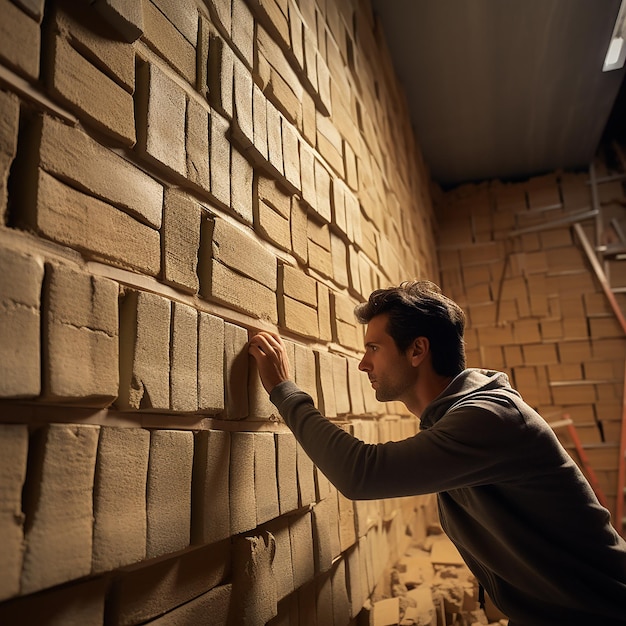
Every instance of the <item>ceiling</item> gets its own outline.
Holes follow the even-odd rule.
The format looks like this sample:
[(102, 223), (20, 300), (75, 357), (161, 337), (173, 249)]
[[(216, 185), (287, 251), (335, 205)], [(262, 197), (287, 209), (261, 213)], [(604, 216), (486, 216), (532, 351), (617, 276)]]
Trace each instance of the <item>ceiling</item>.
[(434, 180), (446, 189), (464, 182), (489, 179), (516, 180), (558, 169), (577, 170), (587, 166), (596, 152), (618, 94), (625, 69), (601, 72), (619, 8), (620, 0), (372, 0), (374, 11), (378, 15), (399, 78), (405, 89), (416, 136)]

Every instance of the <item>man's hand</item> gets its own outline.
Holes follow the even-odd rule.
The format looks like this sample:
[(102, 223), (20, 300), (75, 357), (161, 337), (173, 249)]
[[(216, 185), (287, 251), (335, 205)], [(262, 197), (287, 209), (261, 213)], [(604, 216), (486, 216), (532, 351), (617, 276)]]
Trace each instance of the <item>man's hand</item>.
[(276, 385), (289, 379), (289, 364), (285, 346), (282, 340), (278, 334), (263, 331), (253, 337), (249, 343), (249, 354), (255, 358), (262, 384), (269, 394)]

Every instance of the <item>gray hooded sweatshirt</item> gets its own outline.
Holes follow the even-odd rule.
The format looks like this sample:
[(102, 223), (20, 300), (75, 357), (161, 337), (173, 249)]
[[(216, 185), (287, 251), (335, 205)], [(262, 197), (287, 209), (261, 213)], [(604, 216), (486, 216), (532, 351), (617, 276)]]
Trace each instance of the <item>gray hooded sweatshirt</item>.
[(469, 368), (456, 376), (444, 391), (423, 410), (419, 434), (403, 441), (367, 445), (324, 418), (314, 406), (311, 397), (289, 380), (278, 385), (269, 396), (309, 457), (343, 494), (352, 500), (389, 498), (437, 492), (441, 525), (498, 608), (509, 617), (511, 626), (626, 626), (626, 544), (611, 525), (609, 513), (598, 501), (587, 480), (559, 442), (549, 425), (512, 389), (505, 373)]

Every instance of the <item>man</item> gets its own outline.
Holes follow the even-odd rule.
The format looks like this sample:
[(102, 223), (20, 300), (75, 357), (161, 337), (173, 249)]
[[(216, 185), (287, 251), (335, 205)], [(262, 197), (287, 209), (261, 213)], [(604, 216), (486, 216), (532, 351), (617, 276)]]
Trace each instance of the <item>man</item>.
[(342, 493), (352, 499), (373, 499), (437, 492), (441, 524), (484, 589), (513, 626), (626, 626), (626, 545), (611, 525), (608, 511), (601, 506), (591, 488), (545, 421), (511, 387), (505, 373), (465, 368), (463, 337), (465, 318), (463, 311), (429, 281), (415, 281), (372, 293), (368, 302), (356, 307), (357, 320), (368, 324), (365, 339), (365, 354), (358, 368), (367, 373), (379, 401), (401, 400), (420, 420), (420, 433), (406, 440), (375, 445), (362, 443), (323, 417), (316, 409), (311, 398), (290, 381), (286, 351), (279, 335), (263, 332), (252, 338), (249, 349), (258, 365), (261, 380), (270, 397), (310, 458)]

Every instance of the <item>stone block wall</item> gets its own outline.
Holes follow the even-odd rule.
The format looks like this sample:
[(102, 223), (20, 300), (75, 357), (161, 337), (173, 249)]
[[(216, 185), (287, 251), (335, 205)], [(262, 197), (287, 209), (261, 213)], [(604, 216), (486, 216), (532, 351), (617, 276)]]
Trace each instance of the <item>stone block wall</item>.
[[(568, 428), (556, 427), (555, 432), (591, 481), (595, 478), (608, 508), (615, 513), (618, 482), (626, 342), (622, 330), (573, 226), (579, 224), (593, 248), (616, 241), (615, 222), (622, 226), (625, 222), (623, 177), (611, 165), (611, 160), (600, 153), (593, 166), (597, 181), (595, 199), (589, 172), (554, 172), (517, 183), (487, 182), (477, 185), (464, 185), (437, 198), (442, 287), (463, 306), (469, 318), (466, 335), (468, 366), (505, 370), (526, 401), (538, 410), (547, 421), (555, 423), (571, 418), (583, 450), (583, 459)], [(614, 288), (626, 286), (625, 262), (608, 260), (601, 265)], [(622, 311), (626, 310), (626, 297), (623, 292), (615, 294)]]
[(357, 503), (345, 499), (307, 458), (268, 400), (247, 352), (248, 337), (259, 329), (278, 330), (287, 340), (294, 379), (330, 418), (368, 442), (401, 439), (416, 432), (417, 423), (399, 404), (379, 404), (357, 366), (364, 335), (351, 310), (374, 289), (414, 277), (437, 278), (433, 216), (428, 175), (413, 139), (404, 100), (375, 19), (366, 0), (113, 0), (0, 0), (0, 488), (1, 492), (0, 623), (79, 624), (353, 624), (383, 572), (412, 538), (422, 534), (432, 506), (428, 497)]

